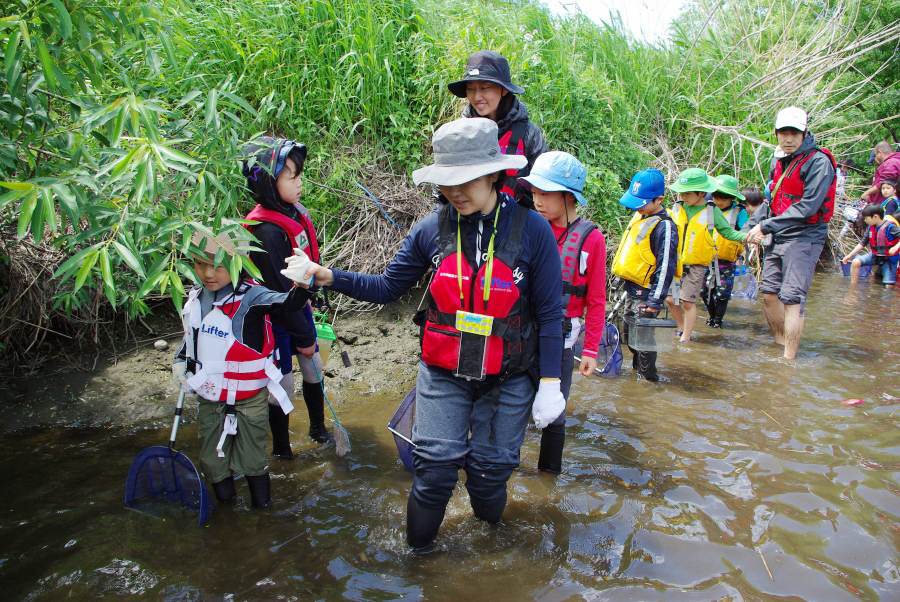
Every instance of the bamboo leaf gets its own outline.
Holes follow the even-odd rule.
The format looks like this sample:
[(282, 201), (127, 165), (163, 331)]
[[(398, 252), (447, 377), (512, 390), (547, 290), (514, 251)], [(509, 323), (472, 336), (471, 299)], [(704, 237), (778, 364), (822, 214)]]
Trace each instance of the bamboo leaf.
[(99, 249), (99, 262), (101, 274), (103, 280), (104, 286), (114, 287), (115, 283), (113, 278), (110, 259), (107, 246), (104, 246)]
[(150, 162), (150, 158), (146, 157), (139, 166), (135, 180), (135, 186), (133, 190), (133, 195), (132, 199), (135, 203), (139, 204), (147, 187), (148, 181), (148, 166)]
[(248, 103), (242, 98), (236, 95), (229, 92), (222, 90), (221, 95), (239, 106), (248, 112), (254, 117), (258, 117), (258, 112)]
[(123, 106), (119, 111), (114, 123), (113, 136), (110, 146), (117, 147), (124, 131), (126, 116), (127, 112), (125, 107)]
[(214, 88), (209, 91), (206, 105), (205, 116), (206, 123), (208, 127), (212, 127), (218, 121), (217, 110), (218, 90)]
[(68, 272), (75, 268), (77, 265), (81, 264), (84, 257), (93, 250), (97, 249), (100, 244), (85, 248), (79, 251), (74, 255), (63, 263), (52, 275), (52, 279), (60, 278)]
[(242, 261), (242, 265), (243, 269), (247, 271), (251, 277), (259, 281), (263, 280), (262, 276), (259, 270), (252, 261), (248, 257), (244, 257)]
[(136, 298), (141, 298), (145, 296), (149, 291), (157, 285), (160, 279), (165, 275), (164, 271), (160, 270), (151, 274), (148, 278), (140, 288), (136, 294)]
[(228, 267), (231, 279), (231, 282), (234, 287), (237, 287), (240, 275), (241, 269), (241, 256), (236, 254), (231, 256), (230, 255), (230, 259)]
[(145, 277), (145, 273), (139, 259), (130, 249), (120, 242), (114, 240), (113, 243), (119, 255), (125, 263), (141, 277)]
[(60, 0), (52, 0), (60, 19), (60, 33), (63, 40), (68, 40), (72, 32), (72, 23), (70, 15)]
[(37, 190), (33, 188), (30, 193), (21, 206), (19, 215), (17, 231), (17, 236), (19, 240), (23, 239), (27, 232), (28, 226), (31, 222), (32, 215), (37, 204)]
[(60, 207), (73, 224), (77, 222), (78, 216), (78, 207), (77, 198), (67, 186), (61, 183), (54, 183), (49, 186), (55, 191), (60, 201)]
[(11, 85), (16, 76), (19, 62), (18, 48), (21, 38), (20, 32), (16, 29), (10, 36), (5, 49), (4, 60), (4, 70), (8, 84)]
[(41, 61), (44, 78), (50, 91), (55, 91), (56, 85), (56, 80), (55, 73), (53, 69), (53, 62), (43, 40), (37, 38), (38, 52)]
[(28, 182), (0, 182), (0, 186), (2, 186), (11, 190), (22, 191), (26, 191), (31, 190), (35, 188), (35, 184)]
[(174, 270), (169, 272), (169, 278), (172, 288), (173, 293), (173, 297), (183, 298), (185, 290), (183, 283), (178, 273)]
[(224, 248), (220, 247), (215, 254), (213, 264), (215, 268), (221, 265), (226, 254)]
[(44, 222), (49, 225), (51, 232), (55, 235), (57, 232), (57, 228), (56, 213), (53, 202), (53, 197), (51, 188), (42, 188), (42, 195), (44, 200), (43, 205), (44, 212), (43, 217)]
[(46, 212), (45, 208), (47, 204), (44, 189), (41, 189), (41, 193), (38, 197), (36, 189), (35, 194), (37, 197), (37, 202), (32, 214), (31, 227), (32, 236), (35, 242), (40, 242), (43, 238), (43, 233), (44, 229)]
[(184, 288), (178, 275), (174, 272), (170, 272), (170, 282), (171, 282), (173, 291), (171, 297), (178, 314), (181, 314), (183, 306), (184, 296)]
[(168, 33), (164, 31), (159, 31), (159, 38), (167, 57), (173, 68), (178, 69), (177, 58), (174, 48)]
[(14, 190), (0, 196), (0, 209), (1, 209), (13, 201), (27, 194), (27, 191)]
[(194, 90), (185, 95), (181, 100), (177, 103), (176, 108), (180, 107), (188, 103), (198, 96), (202, 95), (202, 92), (198, 90)]
[(94, 249), (85, 256), (84, 261), (78, 271), (76, 278), (73, 292), (77, 292), (82, 287), (98, 259), (99, 255), (98, 249)]
[(31, 48), (31, 39), (29, 34), (28, 29), (27, 23), (23, 20), (19, 20), (19, 30), (23, 38), (24, 42), (26, 46), (30, 51)]

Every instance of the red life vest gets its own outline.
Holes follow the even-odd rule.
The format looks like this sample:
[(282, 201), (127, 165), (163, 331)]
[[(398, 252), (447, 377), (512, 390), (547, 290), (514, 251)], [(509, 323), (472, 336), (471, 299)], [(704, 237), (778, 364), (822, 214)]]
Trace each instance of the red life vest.
[(286, 393), (280, 385), (282, 374), (274, 362), (275, 342), (269, 317), (265, 317), (263, 346), (261, 351), (257, 351), (241, 342), (234, 336), (232, 318), (237, 314), (247, 289), (258, 284), (252, 281), (244, 281), (233, 294), (213, 304), (213, 308), (202, 319), (199, 296), (201, 289), (196, 288), (191, 291), (182, 312), (185, 335), (185, 349), (188, 361), (189, 371), (194, 373), (187, 380), (190, 387), (199, 395), (208, 400), (225, 402), (232, 404), (237, 400), (247, 399), (266, 387), (277, 399), (286, 413), (293, 407)]
[[(264, 207), (258, 203), (251, 211), (245, 219), (274, 223), (281, 227), (288, 236), (293, 249), (299, 248), (305, 252), (313, 262), (320, 263), (320, 255), (312, 219), (305, 207), (299, 203), (293, 203), (299, 215), (299, 222), (282, 213)], [(253, 232), (253, 226), (245, 226), (249, 231)]]
[[(822, 148), (795, 157), (788, 166), (787, 171), (782, 180), (784, 167), (781, 160), (777, 161), (774, 169), (773, 180), (780, 183), (771, 204), (771, 208), (774, 215), (782, 215), (793, 203), (797, 202), (803, 197), (804, 183), (800, 175), (800, 171), (804, 164), (817, 152), (823, 152), (836, 170), (836, 163), (834, 157), (828, 149)], [(825, 222), (829, 222), (834, 212), (837, 181), (836, 175), (818, 211), (807, 223), (814, 224)]]
[[(484, 301), (486, 261), (477, 269), (473, 251), (464, 236), (462, 240), (463, 250), (457, 249), (458, 214), (449, 204), (440, 208), (437, 268), (428, 292), (428, 304), (421, 332), (422, 360), (428, 365), (453, 371), (457, 367), (462, 333), (455, 328), (457, 309), (494, 317), (485, 352), (484, 371), (486, 375), (514, 374), (528, 369), (535, 360), (539, 333), (533, 321), (530, 305), (515, 283), (514, 269), (521, 252), (522, 234), (529, 210), (519, 205), (514, 205), (509, 235), (495, 246), (493, 268), (488, 302)], [(457, 253), (462, 253), (462, 301), (457, 269)], [(496, 211), (502, 211), (504, 207), (498, 206)]]
[(879, 227), (873, 226), (869, 226), (869, 241), (876, 256), (892, 256), (900, 254), (900, 252), (896, 253), (890, 253), (890, 249), (900, 241), (900, 238), (889, 238), (890, 234), (890, 227), (895, 224), (885, 219)]
[(585, 275), (580, 270), (580, 263), (581, 253), (586, 242), (591, 233), (596, 229), (596, 225), (591, 221), (580, 219), (569, 228), (565, 239), (560, 246), (560, 258), (562, 271), (563, 289), (562, 305), (565, 317), (580, 317), (583, 312), (583, 300), (587, 291), (586, 285), (575, 286), (574, 282), (576, 275)]
[[(504, 135), (500, 137), (499, 142), (502, 152), (506, 155), (525, 155), (523, 136), (527, 127), (527, 122), (521, 121), (517, 121), (513, 125)], [(509, 169), (505, 171), (508, 179), (501, 191), (513, 196), (516, 179), (520, 174), (520, 170), (514, 169)]]

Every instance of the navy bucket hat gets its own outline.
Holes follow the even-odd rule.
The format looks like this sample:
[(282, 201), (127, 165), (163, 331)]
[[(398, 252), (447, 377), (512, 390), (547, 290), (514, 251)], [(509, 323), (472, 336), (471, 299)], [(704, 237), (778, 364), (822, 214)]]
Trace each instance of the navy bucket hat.
[(466, 98), (466, 83), (472, 81), (486, 81), (498, 84), (513, 94), (524, 94), (525, 89), (512, 83), (508, 61), (503, 56), (496, 52), (487, 50), (482, 50), (471, 55), (467, 61), (465, 73), (462, 79), (448, 84), (447, 87), (451, 93), (461, 98)]

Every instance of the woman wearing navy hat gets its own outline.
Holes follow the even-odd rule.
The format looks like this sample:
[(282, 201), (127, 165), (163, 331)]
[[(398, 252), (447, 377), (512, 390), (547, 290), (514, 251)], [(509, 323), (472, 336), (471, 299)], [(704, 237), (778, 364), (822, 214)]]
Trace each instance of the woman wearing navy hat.
[(527, 160), (526, 166), (519, 170), (507, 169), (503, 191), (531, 206), (531, 192), (517, 183), (517, 178), (529, 175), (537, 157), (549, 149), (539, 127), (530, 121), (527, 108), (515, 95), (525, 93), (525, 89), (512, 83), (508, 61), (500, 53), (484, 50), (472, 54), (468, 60), (463, 78), (447, 85), (450, 92), (459, 97), (468, 99), (469, 104), (462, 113), (462, 117), (481, 117), (490, 119), (498, 125), (500, 147), (506, 155), (524, 155)]

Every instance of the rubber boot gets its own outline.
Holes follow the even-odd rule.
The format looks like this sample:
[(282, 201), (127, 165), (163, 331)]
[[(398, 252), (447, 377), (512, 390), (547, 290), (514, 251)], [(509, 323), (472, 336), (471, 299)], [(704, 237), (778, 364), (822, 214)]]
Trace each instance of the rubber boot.
[(564, 446), (565, 436), (565, 424), (550, 424), (542, 430), (542, 434), (538, 464), (537, 466), (539, 470), (554, 474), (560, 474), (562, 467), (562, 454)]
[(707, 325), (711, 327), (715, 327), (715, 317), (718, 305), (720, 301), (716, 293), (711, 291), (708, 298), (707, 306), (709, 317), (706, 322)]
[(269, 472), (258, 476), (248, 476), (246, 477), (251, 497), (251, 503), (254, 508), (265, 508), (271, 501), (271, 485)]
[(318, 443), (327, 443), (334, 440), (333, 436), (326, 429), (324, 417), (324, 395), (321, 383), (309, 383), (303, 380), (302, 387), (303, 398), (306, 404), (310, 422), (309, 435), (312, 439)]
[(637, 370), (638, 374), (650, 382), (658, 382), (659, 379), (656, 367), (657, 352), (642, 351), (638, 353), (637, 358), (638, 365)]
[(717, 302), (715, 315), (713, 318), (714, 322), (712, 326), (714, 328), (722, 328), (722, 324), (723, 318), (726, 312), (728, 304), (729, 299), (719, 299)]
[(273, 455), (286, 460), (291, 460), (293, 456), (290, 445), (289, 420), (289, 415), (285, 414), (280, 406), (269, 404), (269, 423), (272, 434), (273, 443), (272, 450)]
[(229, 477), (216, 483), (212, 483), (212, 487), (217, 501), (220, 504), (230, 504), (236, 496), (236, 491), (233, 477)]
[(407, 507), (407, 542), (417, 552), (426, 552), (431, 548), (444, 517), (446, 508), (434, 509), (423, 506), (416, 499), (414, 494), (410, 491)]

